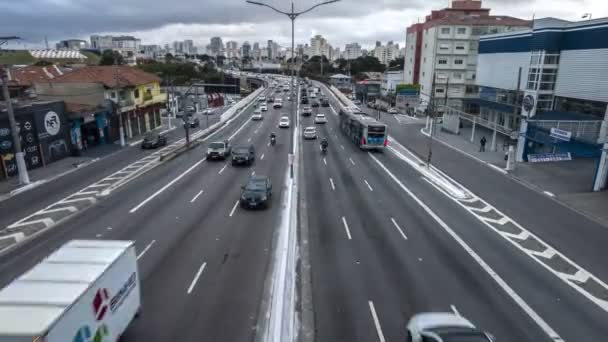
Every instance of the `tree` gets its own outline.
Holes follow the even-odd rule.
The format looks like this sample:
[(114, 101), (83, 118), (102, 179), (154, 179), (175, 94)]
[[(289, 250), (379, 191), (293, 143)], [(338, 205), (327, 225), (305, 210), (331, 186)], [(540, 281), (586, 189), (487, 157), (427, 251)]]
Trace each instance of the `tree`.
[(124, 63), (124, 59), (122, 55), (117, 51), (110, 50), (106, 50), (102, 53), (99, 65), (123, 65)]
[(46, 60), (40, 60), (33, 64), (35, 66), (40, 66), (42, 67), (49, 66), (53, 65), (53, 63)]
[(389, 68), (398, 67), (403, 68), (404, 66), (405, 58), (403, 57), (399, 57), (389, 62)]
[(226, 58), (225, 56), (217, 56), (217, 63), (219, 66), (223, 66), (224, 64), (224, 62)]

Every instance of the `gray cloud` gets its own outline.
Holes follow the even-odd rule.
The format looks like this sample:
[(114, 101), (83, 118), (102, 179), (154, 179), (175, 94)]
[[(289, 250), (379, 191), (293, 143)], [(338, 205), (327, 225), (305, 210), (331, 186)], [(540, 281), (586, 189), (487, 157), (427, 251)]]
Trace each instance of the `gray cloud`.
[[(87, 37), (91, 34), (108, 32), (117, 33), (135, 33), (141, 35), (145, 43), (149, 41), (156, 43), (192, 38), (199, 45), (205, 45), (210, 36), (219, 35), (228, 39), (256, 41), (263, 42), (270, 38), (284, 43), (290, 40), (290, 29), (288, 20), (270, 9), (248, 4), (243, 0), (20, 0), (0, 0), (0, 10), (2, 21), (2, 35), (18, 35), (30, 44), (42, 44), (46, 35), (50, 41), (76, 37)], [(433, 10), (447, 6), (446, 0), (343, 0), (315, 10), (297, 19), (297, 41), (307, 41), (313, 33), (324, 34), (333, 45), (342, 46), (345, 42), (356, 41), (369, 44), (376, 40), (404, 40), (404, 29)], [(534, 12), (537, 17), (553, 15), (573, 19), (581, 16), (575, 12), (594, 12), (594, 17), (599, 17), (598, 8), (607, 16), (604, 0), (484, 0), (484, 7), (493, 9), (492, 13), (530, 18)], [(285, 10), (289, 9), (291, 0), (258, 0)], [(318, 3), (323, 0), (293, 0), (297, 11)]]

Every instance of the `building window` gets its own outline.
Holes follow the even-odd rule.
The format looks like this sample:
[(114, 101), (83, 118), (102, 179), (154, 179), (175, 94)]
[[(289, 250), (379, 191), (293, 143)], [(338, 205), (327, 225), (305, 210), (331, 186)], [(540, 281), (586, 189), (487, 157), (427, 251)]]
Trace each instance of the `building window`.
[(449, 44), (440, 44), (439, 46), (439, 50), (441, 50), (445, 51), (449, 50), (449, 46), (450, 48)]
[(409, 74), (410, 76), (412, 73), (410, 69)]
[(137, 98), (139, 98), (139, 89), (135, 89), (134, 93), (134, 97)]
[(550, 55), (545, 55), (544, 60), (544, 64), (555, 65), (559, 64), (559, 54), (552, 54)]
[(425, 72), (422, 72), (422, 76), (425, 77)]
[(447, 77), (448, 76), (444, 73), (437, 73), (436, 76), (437, 74), (437, 79), (446, 79)]
[(465, 45), (461, 44), (457, 45), (456, 45), (455, 49), (457, 50), (464, 51), (465, 49)]
[(441, 34), (450, 34), (450, 28), (441, 28)]
[(435, 92), (438, 94), (442, 94), (446, 91), (442, 88), (436, 88)]
[(457, 30), (457, 34), (462, 35), (466, 34), (466, 28), (458, 28)]
[(116, 98), (116, 92), (111, 92), (111, 98), (114, 99)]
[(540, 94), (539, 96), (538, 94), (537, 105), (537, 110), (542, 111), (548, 111), (552, 110), (553, 102), (553, 96), (550, 94)]
[(410, 58), (410, 63), (414, 61), (412, 60), (414, 59)]
[(462, 74), (460, 73), (454, 73), (453, 76), (454, 79), (457, 80), (461, 80), (462, 78)]
[(425, 43), (424, 47), (426, 50), (427, 46), (427, 43)]
[(447, 65), (447, 59), (445, 58), (439, 58), (438, 60), (438, 64), (441, 65)]
[(526, 86), (527, 91), (528, 90), (537, 90), (538, 83), (540, 74), (540, 69), (538, 68), (530, 68), (528, 74), (528, 78)]
[(462, 59), (455, 59), (454, 62), (455, 65), (462, 65), (464, 63)]
[(539, 65), (541, 61), (541, 51), (533, 51), (531, 55), (530, 65)]
[(423, 63), (426, 63), (426, 57), (423, 58)]

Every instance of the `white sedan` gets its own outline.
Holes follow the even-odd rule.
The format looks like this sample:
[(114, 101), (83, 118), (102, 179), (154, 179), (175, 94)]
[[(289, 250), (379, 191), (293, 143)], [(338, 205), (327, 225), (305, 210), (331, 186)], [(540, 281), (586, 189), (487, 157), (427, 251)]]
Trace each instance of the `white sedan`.
[(325, 114), (320, 113), (315, 115), (314, 122), (316, 124), (323, 124), (327, 123), (327, 120)]
[(392, 114), (398, 114), (398, 112), (396, 108), (392, 107), (388, 109), (387, 113)]
[(303, 134), (304, 139), (317, 139), (317, 137), (316, 128), (313, 126), (309, 126), (304, 129)]
[(256, 121), (263, 120), (263, 116), (262, 116), (261, 112), (257, 111), (255, 112), (254, 113), (251, 118), (252, 121)]
[(289, 128), (290, 126), (290, 122), (289, 117), (285, 116), (282, 116), (280, 119), (278, 127), (281, 128)]
[(478, 329), (469, 321), (465, 318), (450, 312), (437, 312), (433, 313), (423, 313), (414, 315), (407, 324), (407, 342), (427, 342), (458, 341), (493, 342), (495, 341), (494, 337), (488, 333)]
[(260, 110), (262, 111), (266, 111), (268, 110), (266, 105), (264, 104), (265, 105), (260, 105)]

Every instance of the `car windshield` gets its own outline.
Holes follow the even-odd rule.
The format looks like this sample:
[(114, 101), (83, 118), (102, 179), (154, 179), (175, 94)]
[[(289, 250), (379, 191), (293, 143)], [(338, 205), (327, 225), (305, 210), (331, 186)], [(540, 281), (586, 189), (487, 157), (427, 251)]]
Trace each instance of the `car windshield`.
[(216, 149), (221, 149), (225, 147), (224, 143), (218, 142), (212, 142), (209, 146), (209, 148)]
[(244, 153), (249, 153), (249, 148), (247, 147), (235, 147), (232, 149), (233, 153), (243, 154)]
[(252, 181), (248, 182), (246, 186), (245, 185), (245, 190), (250, 191), (264, 191), (266, 187), (265, 182), (263, 181), (255, 180), (257, 181)]

